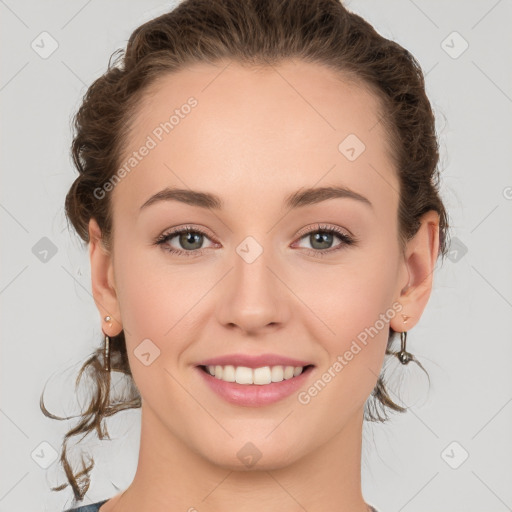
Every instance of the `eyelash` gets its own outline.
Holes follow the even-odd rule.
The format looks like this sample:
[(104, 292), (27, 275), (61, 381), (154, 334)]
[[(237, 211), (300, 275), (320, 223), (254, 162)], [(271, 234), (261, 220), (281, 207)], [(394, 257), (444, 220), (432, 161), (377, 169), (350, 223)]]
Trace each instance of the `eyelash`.
[[(324, 257), (330, 254), (338, 251), (348, 246), (357, 245), (357, 239), (348, 235), (339, 228), (332, 226), (318, 224), (314, 229), (301, 233), (298, 240), (300, 240), (306, 236), (315, 233), (336, 234), (341, 241), (341, 243), (334, 247), (326, 250), (312, 249), (305, 249), (307, 253), (316, 256)], [(163, 245), (177, 235), (187, 233), (200, 234), (208, 238), (210, 238), (206, 232), (199, 228), (192, 226), (184, 226), (186, 227), (165, 233), (158, 237), (155, 241), (155, 245)], [(177, 255), (182, 255), (188, 257), (196, 257), (201, 255), (205, 249), (198, 249), (187, 251), (171, 248), (163, 247), (166, 252)]]

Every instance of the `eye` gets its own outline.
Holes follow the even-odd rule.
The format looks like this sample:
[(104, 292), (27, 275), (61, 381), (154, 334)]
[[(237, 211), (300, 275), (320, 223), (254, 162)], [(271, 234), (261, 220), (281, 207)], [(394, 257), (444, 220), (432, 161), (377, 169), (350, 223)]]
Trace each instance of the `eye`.
[[(305, 239), (311, 244), (312, 249), (306, 248), (308, 253), (314, 256), (320, 256), (322, 257), (340, 250), (348, 246), (356, 244), (356, 239), (346, 233), (336, 226), (320, 225), (316, 225), (314, 229), (302, 233), (300, 240)], [(334, 238), (338, 238), (341, 242), (332, 248)]]
[[(186, 226), (185, 228), (177, 229), (171, 231), (163, 234), (155, 241), (155, 245), (162, 245), (165, 250), (173, 254), (188, 256), (198, 256), (202, 254), (204, 249), (201, 247), (204, 237), (209, 238), (206, 232), (198, 228), (191, 226)], [(169, 243), (175, 238), (178, 240), (175, 242), (185, 249), (174, 246)]]
[[(306, 253), (316, 256), (322, 257), (340, 250), (348, 246), (357, 244), (357, 240), (343, 231), (342, 229), (336, 226), (322, 225), (317, 224), (312, 230), (300, 232), (300, 240), (307, 239), (313, 248), (306, 248)], [(207, 248), (202, 247), (204, 238), (210, 238), (206, 232), (199, 228), (192, 226), (185, 226), (184, 228), (172, 230), (163, 234), (154, 241), (155, 245), (162, 245), (163, 249), (172, 254), (189, 257), (196, 257), (202, 255)], [(332, 248), (333, 239), (338, 238), (341, 242)], [(175, 238), (179, 248), (171, 243)]]

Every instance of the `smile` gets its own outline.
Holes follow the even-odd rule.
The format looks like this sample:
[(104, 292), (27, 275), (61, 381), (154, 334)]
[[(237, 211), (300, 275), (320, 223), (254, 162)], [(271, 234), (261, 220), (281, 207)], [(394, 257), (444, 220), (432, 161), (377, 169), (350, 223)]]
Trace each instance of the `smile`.
[(299, 391), (301, 387), (305, 386), (314, 370), (314, 365), (308, 365), (303, 367), (285, 366), (267, 366), (255, 368), (229, 365), (224, 366), (220, 365), (201, 365), (195, 367), (202, 379), (211, 391), (224, 400), (234, 405), (249, 407), (260, 407), (277, 402)]
[(219, 365), (209, 365), (207, 366), (202, 366), (203, 369), (216, 378), (226, 382), (234, 382), (245, 385), (265, 385), (290, 379), (300, 375), (306, 367), (298, 366), (285, 366), (281, 365), (271, 366), (265, 366), (257, 368), (251, 368), (243, 366), (239, 366), (227, 365), (223, 366)]

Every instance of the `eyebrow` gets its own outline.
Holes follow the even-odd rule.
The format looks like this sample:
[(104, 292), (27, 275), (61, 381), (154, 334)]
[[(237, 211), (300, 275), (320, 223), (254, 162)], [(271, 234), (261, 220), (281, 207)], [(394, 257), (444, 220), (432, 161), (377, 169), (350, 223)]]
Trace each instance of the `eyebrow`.
[[(294, 209), (315, 204), (334, 198), (348, 198), (356, 200), (368, 206), (373, 209), (373, 205), (367, 198), (356, 192), (346, 187), (336, 186), (328, 187), (308, 188), (304, 190), (300, 189), (285, 198), (284, 204), (287, 209)], [(215, 194), (178, 188), (167, 187), (153, 195), (139, 208), (142, 210), (154, 204), (164, 201), (178, 201), (187, 204), (207, 209), (220, 210), (224, 207), (224, 203), (220, 197)]]

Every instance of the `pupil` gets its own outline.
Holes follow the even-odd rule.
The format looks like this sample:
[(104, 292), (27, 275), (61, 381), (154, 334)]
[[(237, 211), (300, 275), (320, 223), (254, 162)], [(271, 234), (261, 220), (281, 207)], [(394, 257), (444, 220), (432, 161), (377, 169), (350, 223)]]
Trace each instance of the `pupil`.
[(194, 238), (197, 245), (198, 243), (198, 247), (192, 247), (192, 249), (194, 249), (199, 248), (200, 244), (200, 237), (203, 235), (191, 233), (184, 233), (181, 238), (182, 246), (184, 241), (185, 244), (190, 242), (190, 243), (194, 244)]
[(329, 247), (322, 246), (322, 244), (327, 243), (328, 246), (331, 242), (332, 244), (332, 239), (333, 235), (330, 233), (321, 232), (323, 233), (317, 233), (313, 235), (313, 241), (312, 246), (315, 247), (315, 242), (319, 242), (321, 246), (316, 248), (322, 249), (329, 248)]

